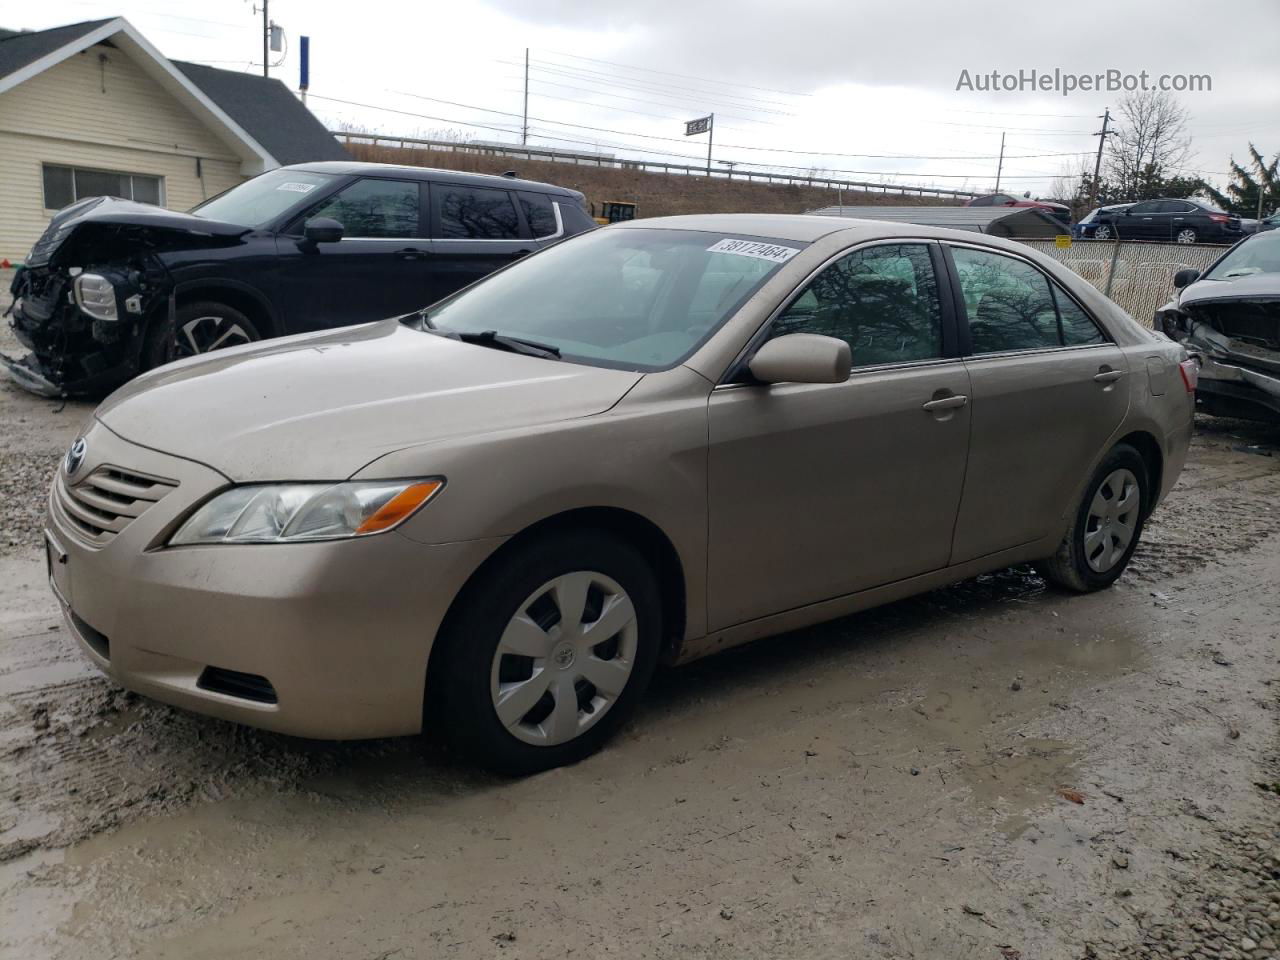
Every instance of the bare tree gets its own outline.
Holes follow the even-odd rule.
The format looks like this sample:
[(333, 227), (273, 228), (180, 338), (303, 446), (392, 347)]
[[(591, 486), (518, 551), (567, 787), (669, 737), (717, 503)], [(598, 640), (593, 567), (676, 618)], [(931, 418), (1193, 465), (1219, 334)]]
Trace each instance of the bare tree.
[(1126, 199), (1146, 199), (1153, 190), (1158, 193), (1164, 181), (1180, 174), (1191, 157), (1191, 138), (1187, 130), (1189, 114), (1185, 107), (1167, 91), (1148, 90), (1126, 94), (1118, 104), (1116, 133), (1107, 145), (1106, 177)]

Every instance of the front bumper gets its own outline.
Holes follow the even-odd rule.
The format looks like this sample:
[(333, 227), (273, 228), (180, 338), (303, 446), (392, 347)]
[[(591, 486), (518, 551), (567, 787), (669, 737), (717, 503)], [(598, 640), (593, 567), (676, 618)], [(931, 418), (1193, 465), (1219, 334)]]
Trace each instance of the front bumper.
[[(86, 436), (89, 454), (70, 484), (73, 488), (104, 466), (172, 481), (173, 488), (117, 530), (90, 536), (67, 508), (66, 475), (55, 477), (47, 511), (51, 581), (71, 631), (85, 655), (116, 682), (143, 695), (193, 711), (290, 735), (326, 739), (353, 739), (412, 734), (421, 730), (426, 669), (433, 640), (454, 596), (501, 539), (425, 546), (393, 532), (356, 540), (293, 544), (159, 548), (190, 507), (227, 484), (225, 477), (206, 466), (127, 443), (97, 422)], [(209, 687), (207, 670), (266, 679), (277, 701), (271, 703)]]
[(1221, 412), (1225, 415), (1245, 418), (1280, 421), (1280, 377), (1226, 361), (1204, 354), (1196, 354), (1200, 367), (1197, 395), (1209, 412)]

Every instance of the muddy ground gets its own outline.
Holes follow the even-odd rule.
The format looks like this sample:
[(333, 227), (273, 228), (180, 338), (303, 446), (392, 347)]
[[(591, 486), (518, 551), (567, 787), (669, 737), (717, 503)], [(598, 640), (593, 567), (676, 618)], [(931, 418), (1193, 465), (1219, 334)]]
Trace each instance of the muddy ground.
[(1280, 928), (1277, 727), (1280, 711), (1280, 429), (1204, 418), (1183, 480), (1153, 519), (1132, 568), (1112, 591), (1080, 598), (1050, 592), (1030, 570), (1011, 570), (661, 674), (639, 718), (600, 755), (577, 766), (510, 783), (471, 771), (429, 740), (333, 745), (263, 734), (140, 700), (111, 686), (76, 655), (45, 584), (37, 524), (47, 476), (89, 409), (32, 398), (4, 383), (0, 397), (0, 957), (296, 957), (319, 958), (538, 957), (1075, 958), (1119, 956), (1274, 957)]

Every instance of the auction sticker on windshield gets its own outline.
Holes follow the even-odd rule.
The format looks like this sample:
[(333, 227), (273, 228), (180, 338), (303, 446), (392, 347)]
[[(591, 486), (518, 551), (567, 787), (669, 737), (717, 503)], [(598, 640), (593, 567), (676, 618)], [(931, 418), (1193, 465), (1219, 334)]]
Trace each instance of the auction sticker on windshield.
[(798, 253), (799, 249), (758, 241), (749, 241), (726, 238), (707, 248), (707, 252), (725, 253), (767, 260), (778, 263), (784, 263)]
[(317, 185), (308, 183), (296, 182), (284, 182), (275, 188), (279, 191), (286, 191), (304, 193), (310, 192)]

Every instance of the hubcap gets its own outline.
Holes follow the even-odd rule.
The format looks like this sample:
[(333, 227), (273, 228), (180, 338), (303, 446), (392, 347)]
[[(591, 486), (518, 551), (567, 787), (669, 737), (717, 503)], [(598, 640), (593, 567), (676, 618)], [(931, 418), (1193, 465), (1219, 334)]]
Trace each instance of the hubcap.
[(177, 353), (179, 357), (185, 357), (227, 347), (253, 342), (255, 338), (239, 323), (222, 316), (208, 315), (189, 320), (179, 328), (177, 339)]
[(1104, 240), (1109, 238), (1110, 234), (1110, 230), (1106, 227), (1100, 227), (1095, 231), (1094, 238)]
[(1133, 539), (1139, 514), (1141, 497), (1138, 481), (1132, 471), (1122, 468), (1110, 473), (1097, 490), (1090, 505), (1084, 536), (1084, 550), (1087, 563), (1096, 573), (1105, 573), (1113, 568), (1124, 555)]
[(634, 606), (619, 583), (599, 572), (579, 571), (556, 577), (537, 589), (517, 608), (500, 637), (491, 668), (491, 699), (499, 720), (514, 737), (533, 745), (552, 746), (570, 741), (595, 725), (624, 692), (633, 670), (638, 643), (638, 626)]

